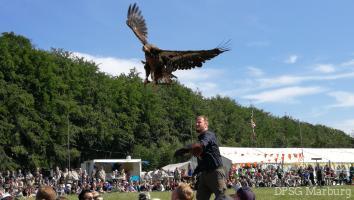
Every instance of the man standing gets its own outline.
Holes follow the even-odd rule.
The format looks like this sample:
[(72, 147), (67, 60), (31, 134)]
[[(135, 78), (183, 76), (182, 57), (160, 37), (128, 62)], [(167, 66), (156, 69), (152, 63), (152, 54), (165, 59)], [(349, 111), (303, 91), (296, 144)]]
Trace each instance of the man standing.
[(353, 183), (354, 175), (354, 164), (352, 163), (350, 168), (349, 169), (349, 182), (352, 186)]
[(196, 130), (198, 133), (198, 142), (194, 144), (188, 145), (180, 149), (175, 152), (175, 156), (179, 156), (189, 152), (197, 157), (198, 165), (193, 174), (199, 174), (199, 179), (197, 187), (197, 200), (209, 200), (212, 193), (216, 194), (215, 195), (215, 199), (221, 199), (225, 197), (226, 183), (226, 179), (225, 172), (223, 168), (222, 161), (220, 153), (215, 134), (208, 130), (208, 120), (206, 116), (201, 115), (196, 118)]

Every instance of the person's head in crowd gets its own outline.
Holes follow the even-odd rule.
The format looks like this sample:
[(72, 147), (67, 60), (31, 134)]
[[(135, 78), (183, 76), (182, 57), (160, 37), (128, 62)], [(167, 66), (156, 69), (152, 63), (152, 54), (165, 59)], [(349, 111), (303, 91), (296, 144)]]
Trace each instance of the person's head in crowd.
[(192, 200), (194, 198), (194, 194), (193, 191), (189, 185), (185, 183), (181, 183), (172, 193), (172, 197), (171, 200)]
[(95, 200), (103, 200), (103, 198), (100, 194), (99, 192), (95, 191), (92, 192), (93, 198)]
[(36, 200), (55, 200), (56, 198), (56, 193), (52, 187), (48, 186), (43, 186), (39, 188), (37, 193), (36, 196)]
[(252, 190), (248, 187), (238, 187), (234, 189), (236, 190), (236, 194), (233, 195), (234, 199), (235, 200), (255, 200), (255, 195)]
[(78, 197), (79, 199), (80, 200), (93, 200), (93, 195), (91, 191), (87, 189), (83, 189), (85, 190), (82, 190)]
[(143, 192), (139, 194), (138, 200), (150, 200), (150, 194), (149, 193), (145, 193)]

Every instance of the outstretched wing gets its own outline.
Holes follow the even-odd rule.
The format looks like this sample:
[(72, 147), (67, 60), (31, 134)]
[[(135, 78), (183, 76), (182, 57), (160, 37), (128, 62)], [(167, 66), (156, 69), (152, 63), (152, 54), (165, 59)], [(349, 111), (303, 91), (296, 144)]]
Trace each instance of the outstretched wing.
[(133, 3), (135, 4), (129, 6), (128, 11), (126, 24), (131, 28), (134, 33), (143, 44), (144, 46), (147, 42), (147, 29), (146, 25), (145, 20), (142, 15), (140, 10), (136, 3)]
[(161, 59), (162, 59), (167, 67), (167, 70), (171, 72), (177, 70), (182, 70), (191, 69), (197, 67), (201, 67), (204, 62), (213, 58), (224, 52), (230, 50), (226, 48), (215, 48), (213, 49), (208, 50), (188, 51), (177, 51), (163, 50), (160, 54)]

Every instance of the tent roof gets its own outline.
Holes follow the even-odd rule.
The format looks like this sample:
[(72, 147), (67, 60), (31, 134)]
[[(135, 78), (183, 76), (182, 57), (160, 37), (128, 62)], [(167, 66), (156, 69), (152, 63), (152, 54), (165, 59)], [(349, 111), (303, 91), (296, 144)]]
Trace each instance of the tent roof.
[(189, 161), (181, 163), (170, 164), (163, 167), (162, 168), (163, 170), (168, 171), (173, 171), (177, 168), (179, 168), (179, 169), (188, 167), (188, 164), (192, 163), (190, 162), (192, 161)]
[(260, 163), (281, 163), (283, 159), (285, 163), (296, 163), (300, 162), (313, 163), (317, 161), (311, 159), (313, 158), (319, 158), (323, 159), (317, 162), (324, 162), (350, 163), (354, 163), (354, 148), (256, 148), (234, 147), (220, 147), (220, 152), (222, 156), (230, 160), (233, 164), (240, 163), (251, 163), (255, 162)]
[(93, 159), (95, 160), (91, 160), (95, 163), (130, 163), (128, 162), (132, 163), (141, 162), (141, 159)]

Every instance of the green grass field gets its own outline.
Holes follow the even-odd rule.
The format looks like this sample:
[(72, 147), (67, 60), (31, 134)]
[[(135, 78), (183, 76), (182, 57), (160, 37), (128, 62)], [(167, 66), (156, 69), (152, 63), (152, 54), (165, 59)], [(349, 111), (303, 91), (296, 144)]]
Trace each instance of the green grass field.
[[(321, 187), (307, 188), (303, 187), (299, 188), (283, 188), (285, 190), (281, 190), (281, 188), (254, 188), (253, 191), (255, 192), (257, 200), (306, 200), (348, 200), (354, 200), (354, 186), (333, 186), (331, 187)], [(104, 200), (138, 200), (138, 193), (119, 193), (109, 193), (103, 194)], [(151, 198), (157, 198), (163, 200), (169, 200), (171, 197), (171, 192), (150, 192)], [(78, 200), (77, 196), (69, 196), (69, 200)], [(235, 192), (231, 189), (227, 191), (228, 194), (232, 194)], [(214, 199), (213, 197), (210, 199)]]

